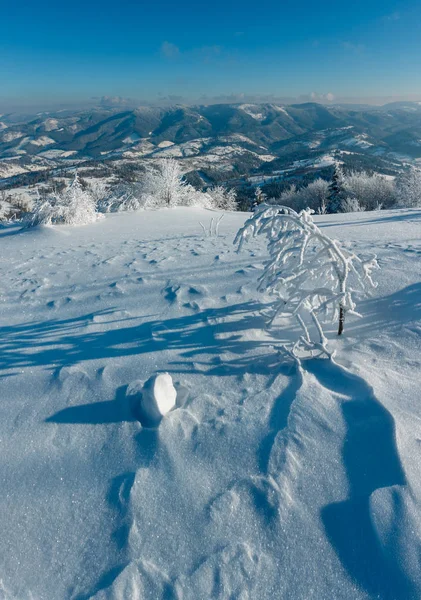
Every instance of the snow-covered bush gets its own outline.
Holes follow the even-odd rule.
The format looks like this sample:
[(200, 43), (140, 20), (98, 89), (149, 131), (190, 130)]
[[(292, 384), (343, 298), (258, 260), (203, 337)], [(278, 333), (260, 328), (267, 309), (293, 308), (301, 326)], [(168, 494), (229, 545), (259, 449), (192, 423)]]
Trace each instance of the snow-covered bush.
[(32, 210), (32, 200), (29, 194), (23, 191), (16, 193), (7, 193), (4, 190), (0, 192), (0, 222), (3, 222), (21, 220), (28, 213)]
[(400, 207), (415, 208), (421, 206), (421, 170), (411, 167), (400, 176), (399, 176), (396, 183), (397, 187), (397, 205)]
[(228, 189), (223, 186), (215, 186), (215, 187), (208, 189), (207, 192), (211, 199), (211, 207), (220, 210), (234, 211), (237, 210), (237, 206), (236, 193), (234, 189)]
[(384, 208), (390, 208), (396, 203), (396, 187), (393, 179), (389, 179), (377, 173), (371, 175), (364, 171), (359, 172), (353, 171), (344, 176), (344, 187), (349, 197), (356, 199), (362, 209), (370, 211), (375, 210), (380, 206)]
[(110, 193), (109, 187), (107, 185), (102, 179), (97, 179), (92, 181), (88, 185), (88, 189), (89, 193), (97, 206), (98, 206), (105, 200), (106, 200)]
[(26, 224), (29, 228), (38, 225), (54, 225), (58, 224), (77, 225), (84, 225), (96, 221), (99, 216), (96, 211), (95, 202), (89, 192), (83, 189), (76, 173), (72, 183), (65, 188), (62, 192), (56, 192), (44, 200), (39, 202), (34, 210), (29, 217)]
[(148, 165), (144, 177), (139, 183), (140, 188), (139, 201), (140, 205), (145, 208), (153, 208), (183, 206), (210, 208), (226, 210), (237, 210), (235, 190), (228, 190), (220, 185), (203, 193), (184, 181), (182, 170), (175, 159), (161, 159)]
[(319, 229), (314, 222), (310, 210), (304, 210), (299, 213), (288, 207), (262, 205), (238, 232), (234, 242), (240, 250), (244, 242), (257, 235), (264, 234), (268, 240), (269, 259), (259, 280), (259, 290), (267, 292), (276, 298), (270, 323), (278, 316), (295, 318), (301, 327), (303, 334), (294, 346), (294, 351), (301, 347), (310, 352), (317, 351), (328, 354), (326, 337), (323, 331), (323, 324), (326, 320), (339, 321), (338, 336), (343, 333), (346, 313), (357, 315), (355, 299), (359, 292), (363, 293), (376, 286), (372, 279), (372, 270), (378, 266), (375, 256), (364, 260), (340, 245), (337, 240), (332, 240)]
[(148, 166), (145, 175), (142, 181), (142, 194), (144, 206), (148, 208), (163, 207), (163, 206), (170, 207), (181, 205), (185, 205), (188, 199), (188, 189), (189, 187), (183, 179), (181, 170), (177, 162), (173, 159), (162, 159)]
[(105, 197), (97, 203), (97, 210), (102, 213), (130, 211), (135, 211), (139, 210), (144, 206), (141, 197), (141, 192), (138, 185), (132, 184), (119, 184), (110, 188), (110, 189)]
[(361, 212), (365, 210), (360, 204), (357, 198), (350, 196), (341, 201), (341, 212), (345, 213), (356, 212)]
[(320, 214), (343, 212), (351, 212), (365, 210), (379, 210), (379, 207), (389, 208), (396, 204), (396, 187), (394, 181), (379, 174), (371, 175), (365, 172), (352, 172), (345, 174), (341, 171), (340, 167), (336, 166), (332, 181), (330, 183), (320, 178), (303, 187), (299, 188), (294, 184), (284, 191), (278, 199), (270, 199), (269, 204), (280, 204), (291, 208), (298, 212), (303, 209), (309, 208)]
[(320, 178), (299, 189), (294, 183), (282, 193), (278, 199), (270, 199), (268, 203), (276, 205), (283, 205), (292, 208), (296, 211), (299, 211), (306, 208), (310, 208), (316, 212), (323, 214), (326, 212), (326, 208), (328, 195), (328, 190), (329, 184), (324, 180)]

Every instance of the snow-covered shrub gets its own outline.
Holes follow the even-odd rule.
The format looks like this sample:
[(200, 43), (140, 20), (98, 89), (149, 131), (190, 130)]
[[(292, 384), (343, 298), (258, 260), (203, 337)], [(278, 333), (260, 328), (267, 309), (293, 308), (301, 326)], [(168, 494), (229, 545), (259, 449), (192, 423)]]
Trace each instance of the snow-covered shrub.
[(349, 197), (357, 199), (361, 208), (369, 211), (378, 209), (379, 204), (384, 208), (390, 208), (396, 203), (396, 187), (394, 181), (376, 173), (371, 175), (364, 171), (359, 172), (353, 171), (344, 176), (344, 187)]
[(140, 205), (146, 208), (185, 206), (231, 210), (236, 210), (235, 194), (234, 190), (227, 190), (220, 186), (212, 189), (205, 193), (197, 190), (183, 179), (183, 174), (177, 161), (173, 159), (162, 159), (148, 165), (143, 179), (139, 182), (140, 188)]
[(5, 200), (0, 199), (0, 222), (4, 222), (8, 220), (9, 218), (10, 208), (10, 204)]
[(151, 165), (148, 165), (145, 175), (142, 181), (143, 201), (145, 207), (149, 208), (164, 207), (162, 206), (171, 207), (181, 205), (185, 205), (188, 198), (187, 190), (188, 186), (183, 179), (181, 170), (177, 162), (173, 159), (162, 159)]
[(357, 315), (355, 299), (358, 292), (367, 292), (376, 285), (372, 279), (372, 270), (378, 266), (375, 256), (364, 260), (341, 246), (337, 240), (332, 240), (319, 229), (314, 222), (310, 210), (304, 210), (298, 213), (288, 207), (262, 205), (238, 232), (234, 242), (240, 250), (244, 242), (257, 235), (264, 234), (267, 238), (270, 257), (259, 280), (259, 290), (267, 292), (276, 298), (270, 323), (278, 316), (295, 318), (301, 327), (303, 334), (294, 346), (294, 351), (301, 347), (311, 352), (316, 351), (328, 354), (326, 338), (322, 326), (326, 320), (339, 321), (338, 336), (343, 332), (346, 313)]
[(101, 179), (97, 179), (92, 181), (88, 185), (88, 189), (89, 193), (97, 206), (98, 206), (109, 196), (110, 192), (109, 188), (105, 182)]
[(341, 201), (341, 212), (345, 213), (356, 212), (361, 212), (365, 210), (360, 204), (357, 198), (353, 197), (348, 197)]
[(16, 193), (7, 193), (3, 190), (0, 194), (0, 222), (3, 222), (21, 220), (28, 213), (32, 210), (32, 200), (29, 194), (23, 191)]
[(328, 184), (325, 180), (318, 178), (307, 186), (303, 188), (299, 191), (300, 201), (300, 210), (302, 209), (309, 208), (321, 214), (326, 213), (326, 209), (328, 196)]
[(130, 211), (135, 211), (139, 210), (143, 207), (143, 203), (141, 199), (141, 191), (139, 190), (139, 186), (132, 184), (119, 184), (110, 188), (110, 189), (105, 197), (97, 203), (97, 209), (103, 213)]
[(183, 189), (183, 196), (182, 201), (184, 206), (198, 207), (203, 208), (213, 208), (213, 203), (212, 198), (209, 194), (201, 192), (189, 184), (186, 184)]
[(83, 189), (76, 173), (72, 183), (65, 188), (62, 192), (56, 192), (43, 201), (40, 201), (29, 217), (26, 224), (29, 228), (38, 225), (55, 225), (59, 224), (76, 225), (84, 225), (96, 221), (99, 216), (96, 211), (95, 202), (89, 192)]
[(415, 208), (421, 206), (421, 170), (414, 167), (411, 167), (399, 176), (396, 183), (397, 189), (397, 207)]
[(236, 211), (237, 207), (236, 193), (234, 189), (228, 189), (223, 186), (215, 186), (215, 187), (208, 189), (206, 193), (210, 196), (211, 200), (211, 207), (219, 210)]

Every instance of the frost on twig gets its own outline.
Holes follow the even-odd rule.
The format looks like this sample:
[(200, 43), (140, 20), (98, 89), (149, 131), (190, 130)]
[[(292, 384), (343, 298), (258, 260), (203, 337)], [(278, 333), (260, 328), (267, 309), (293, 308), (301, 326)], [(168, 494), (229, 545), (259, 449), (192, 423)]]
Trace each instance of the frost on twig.
[(324, 354), (331, 355), (327, 347), (327, 340), (322, 327), (327, 321), (338, 322), (338, 336), (343, 333), (346, 313), (360, 316), (356, 311), (355, 299), (358, 293), (366, 294), (376, 286), (372, 278), (372, 270), (378, 267), (375, 255), (365, 260), (341, 246), (339, 242), (328, 237), (315, 224), (312, 217), (313, 210), (306, 209), (298, 213), (290, 208), (282, 206), (270, 206), (263, 204), (246, 222), (237, 234), (234, 243), (240, 251), (243, 244), (251, 238), (262, 234), (267, 237), (270, 257), (260, 278), (258, 289), (273, 294), (276, 298), (269, 324), (279, 317), (295, 318), (300, 327), (302, 334), (294, 347), (294, 351), (303, 350), (312, 354)]

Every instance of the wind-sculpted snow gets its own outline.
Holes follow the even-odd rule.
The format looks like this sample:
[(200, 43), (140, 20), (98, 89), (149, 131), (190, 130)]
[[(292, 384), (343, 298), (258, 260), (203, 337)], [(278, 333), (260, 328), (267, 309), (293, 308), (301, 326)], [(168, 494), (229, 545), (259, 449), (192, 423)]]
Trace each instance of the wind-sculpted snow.
[[(110, 214), (98, 223), (79, 227), (38, 228), (22, 231), (10, 226), (0, 230), (0, 437), (2, 442), (0, 517), (0, 597), (9, 600), (116, 600), (305, 599), (309, 598), (410, 600), (421, 597), (421, 558), (420, 376), (421, 268), (420, 210), (321, 216), (314, 219), (321, 230), (358, 255), (377, 254), (380, 268), (374, 297), (359, 300), (360, 320), (349, 315), (343, 337), (337, 338), (335, 325), (324, 332), (336, 353), (335, 359), (296, 360), (282, 348), (298, 336), (294, 325), (265, 328), (264, 313), (271, 313), (271, 298), (255, 289), (268, 257), (263, 240), (255, 239), (238, 256), (231, 241), (249, 215), (228, 212), (220, 223), (218, 237), (205, 235), (198, 221), (206, 225), (221, 213), (182, 207), (168, 210)], [(148, 379), (169, 372), (176, 392), (175, 406), (151, 427), (139, 420), (138, 407)]]

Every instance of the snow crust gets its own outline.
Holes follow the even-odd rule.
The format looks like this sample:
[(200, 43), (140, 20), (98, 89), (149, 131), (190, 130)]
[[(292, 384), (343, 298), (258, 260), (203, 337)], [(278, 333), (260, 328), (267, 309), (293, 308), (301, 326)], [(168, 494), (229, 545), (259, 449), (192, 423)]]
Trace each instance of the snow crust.
[[(421, 466), (420, 457), (421, 301), (421, 211), (416, 209), (317, 216), (317, 226), (358, 255), (377, 253), (380, 269), (374, 297), (358, 302), (362, 319), (348, 319), (345, 334), (338, 340), (335, 326), (326, 333), (337, 354), (334, 360), (294, 361), (281, 347), (297, 335), (284, 324), (266, 330), (265, 314), (272, 300), (255, 289), (267, 257), (264, 240), (257, 239), (237, 255), (233, 237), (249, 215), (226, 212), (217, 237), (205, 237), (198, 221), (206, 226), (220, 214), (202, 209), (181, 208), (107, 215), (102, 221), (81, 227), (43, 227), (20, 232), (17, 224), (0, 229), (0, 436), (3, 456), (0, 465), (0, 597), (9, 600), (113, 600), (174, 598), (178, 600), (304, 598), (352, 600), (421, 598)], [(154, 428), (144, 427), (132, 410), (149, 377), (168, 372), (177, 393), (176, 404)], [(153, 397), (165, 411), (160, 399), (163, 387), (155, 381)]]

